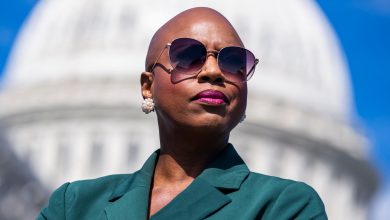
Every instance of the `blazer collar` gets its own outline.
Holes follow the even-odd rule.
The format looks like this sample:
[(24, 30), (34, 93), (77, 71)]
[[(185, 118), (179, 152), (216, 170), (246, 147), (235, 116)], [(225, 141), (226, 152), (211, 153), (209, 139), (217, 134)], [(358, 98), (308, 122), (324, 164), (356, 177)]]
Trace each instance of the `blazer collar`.
[[(209, 164), (201, 174), (181, 193), (176, 197), (167, 205), (150, 218), (153, 219), (202, 219), (219, 209), (231, 201), (225, 192), (231, 192), (239, 189), (242, 183), (249, 174), (249, 170), (232, 145), (230, 143), (218, 156), (213, 162)], [(105, 209), (108, 220), (125, 219), (147, 219), (149, 196), (151, 182), (153, 175), (155, 164), (159, 154), (159, 149), (150, 156), (141, 169), (121, 182), (109, 198), (111, 204)]]
[(244, 180), (248, 175), (250, 171), (244, 162), (230, 143), (206, 168), (197, 178), (200, 178), (204, 180), (214, 187), (222, 189), (239, 189), (241, 185)]
[(124, 220), (122, 219), (131, 220), (138, 220), (147, 219), (148, 215), (148, 209), (149, 195), (151, 182), (153, 175), (155, 163), (158, 157), (159, 151), (155, 151), (148, 159), (140, 170), (131, 175), (123, 181), (116, 187), (112, 194), (109, 198), (110, 203), (105, 209), (106, 216), (108, 220)]
[(150, 188), (151, 181), (153, 176), (155, 164), (157, 160), (159, 154), (159, 150), (156, 150), (147, 160), (139, 171), (136, 172), (132, 175), (130, 175), (121, 182), (118, 185), (113, 192), (109, 199), (110, 203), (115, 201), (121, 197), (126, 193), (134, 189), (139, 187), (146, 188)]

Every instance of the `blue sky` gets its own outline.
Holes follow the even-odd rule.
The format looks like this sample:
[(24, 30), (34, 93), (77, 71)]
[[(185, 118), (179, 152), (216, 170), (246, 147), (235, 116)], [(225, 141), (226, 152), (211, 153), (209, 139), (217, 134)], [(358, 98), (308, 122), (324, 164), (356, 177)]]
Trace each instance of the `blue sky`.
[(356, 111), (362, 122), (368, 134), (373, 141), (375, 146), (372, 156), (375, 162), (388, 182), (390, 181), (390, 97), (390, 5), (390, 0), (345, 0), (341, 1), (331, 0), (318, 0), (318, 1), (327, 15), (336, 31), (346, 54), (351, 74)]
[[(356, 114), (360, 120), (363, 128), (371, 139), (373, 143), (373, 148), (371, 157), (383, 177), (383, 184), (382, 193), (379, 199), (390, 198), (390, 39), (390, 0), (317, 0), (332, 24), (340, 40), (346, 56), (350, 70), (353, 89)], [(0, 3), (0, 77), (10, 49), (22, 23), (37, 0), (2, 0)], [(379, 215), (374, 219), (383, 219)], [(388, 216), (390, 216), (390, 211), (387, 211)]]
[(390, 218), (390, 105), (390, 0), (345, 0), (341, 1), (333, 0), (318, 0), (318, 1), (335, 29), (344, 49), (348, 62), (351, 74), (356, 112), (373, 144), (372, 154), (371, 157), (378, 168), (382, 178), (382, 187), (376, 199), (372, 213), (372, 218), (382, 220)]

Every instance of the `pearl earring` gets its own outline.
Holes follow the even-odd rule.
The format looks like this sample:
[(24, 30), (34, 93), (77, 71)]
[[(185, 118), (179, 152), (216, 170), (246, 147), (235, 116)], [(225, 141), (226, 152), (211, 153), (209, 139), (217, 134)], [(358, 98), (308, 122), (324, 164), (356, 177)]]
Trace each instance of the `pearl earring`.
[(149, 98), (147, 98), (143, 100), (141, 107), (142, 111), (146, 114), (148, 114), (153, 111), (154, 111), (155, 107), (155, 105), (153, 99)]

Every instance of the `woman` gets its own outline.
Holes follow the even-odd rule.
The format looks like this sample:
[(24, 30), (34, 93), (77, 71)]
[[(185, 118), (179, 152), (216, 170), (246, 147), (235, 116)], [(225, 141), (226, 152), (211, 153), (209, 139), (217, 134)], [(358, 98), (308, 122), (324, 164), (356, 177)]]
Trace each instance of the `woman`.
[(146, 71), (141, 74), (141, 91), (145, 100), (142, 106), (144, 112), (156, 111), (160, 136), (160, 149), (150, 156), (142, 168), (134, 174), (126, 175), (114, 175), (97, 179), (64, 184), (53, 193), (47, 208), (43, 209), (37, 219), (202, 219), (327, 219), (324, 207), (316, 192), (306, 184), (250, 172), (245, 164), (228, 141), (231, 130), (244, 118), (247, 98), (247, 82), (253, 74), (257, 61), (252, 53), (246, 49), (232, 25), (220, 13), (208, 8), (194, 8), (183, 12), (171, 19), (157, 31), (151, 41), (146, 60)]

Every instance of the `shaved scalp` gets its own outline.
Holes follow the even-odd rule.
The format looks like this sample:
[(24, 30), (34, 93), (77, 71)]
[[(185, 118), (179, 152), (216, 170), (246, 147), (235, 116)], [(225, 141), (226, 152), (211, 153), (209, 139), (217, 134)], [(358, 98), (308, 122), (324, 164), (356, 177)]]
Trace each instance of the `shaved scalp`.
[[(180, 35), (180, 30), (189, 29), (196, 24), (208, 22), (209, 23), (214, 23), (215, 25), (226, 26), (226, 35), (231, 35), (240, 42), (243, 47), (242, 41), (234, 28), (231, 24), (222, 14), (215, 10), (210, 8), (204, 7), (196, 7), (184, 11), (180, 13), (171, 19), (158, 29), (151, 39), (148, 50), (145, 62), (145, 70), (149, 72), (152, 65), (153, 65), (157, 58), (159, 54), (164, 48), (166, 44), (179, 37), (188, 37)], [(204, 36), (207, 37), (213, 37), (211, 36)]]

